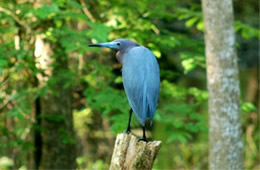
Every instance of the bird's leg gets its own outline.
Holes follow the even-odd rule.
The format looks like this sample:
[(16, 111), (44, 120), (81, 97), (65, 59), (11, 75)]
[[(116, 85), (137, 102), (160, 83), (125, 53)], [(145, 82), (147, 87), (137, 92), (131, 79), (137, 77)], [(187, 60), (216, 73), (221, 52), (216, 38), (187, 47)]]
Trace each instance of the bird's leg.
[(146, 138), (145, 131), (145, 125), (141, 128), (143, 128), (143, 138), (138, 139), (138, 141), (141, 141), (148, 142)]
[(133, 111), (134, 110), (130, 109), (129, 114), (129, 119), (127, 128), (125, 132), (125, 133), (129, 134), (131, 131), (130, 125), (131, 121), (132, 113)]

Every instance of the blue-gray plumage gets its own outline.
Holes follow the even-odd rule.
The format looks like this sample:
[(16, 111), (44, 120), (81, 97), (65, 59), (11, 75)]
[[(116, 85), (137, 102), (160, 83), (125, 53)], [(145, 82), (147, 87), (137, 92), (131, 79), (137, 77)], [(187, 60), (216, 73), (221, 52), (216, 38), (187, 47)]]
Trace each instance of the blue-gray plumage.
[(143, 139), (141, 139), (146, 141), (145, 132), (145, 123), (147, 118), (150, 118), (150, 125), (152, 125), (153, 119), (155, 112), (159, 94), (160, 79), (159, 72), (159, 67), (156, 58), (152, 52), (147, 48), (129, 40), (123, 39), (118, 39), (111, 42), (106, 43), (92, 44), (88, 46), (103, 47), (115, 49), (118, 51), (116, 55), (117, 59), (122, 65), (122, 75), (124, 88), (129, 102), (131, 107), (129, 120), (128, 125), (127, 132), (130, 132), (130, 125), (132, 110), (136, 115), (143, 128)]

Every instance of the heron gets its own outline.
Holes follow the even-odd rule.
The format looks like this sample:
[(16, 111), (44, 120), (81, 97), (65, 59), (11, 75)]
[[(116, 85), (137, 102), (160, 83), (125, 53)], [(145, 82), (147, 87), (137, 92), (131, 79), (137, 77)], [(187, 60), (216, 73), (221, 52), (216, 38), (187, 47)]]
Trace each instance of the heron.
[(158, 63), (156, 58), (154, 54), (147, 48), (135, 42), (125, 39), (116, 39), (115, 41), (109, 42), (93, 44), (88, 45), (91, 47), (103, 47), (112, 49), (117, 50), (116, 57), (118, 61), (122, 64), (122, 76), (124, 89), (130, 106), (128, 125), (125, 132), (130, 134), (131, 130), (130, 126), (131, 122), (132, 112), (134, 112), (139, 121), (142, 126), (143, 132), (143, 137), (138, 140), (148, 142), (145, 134), (145, 124), (148, 117), (150, 120), (150, 126), (152, 125), (154, 116), (155, 113), (159, 95), (160, 81), (160, 71)]

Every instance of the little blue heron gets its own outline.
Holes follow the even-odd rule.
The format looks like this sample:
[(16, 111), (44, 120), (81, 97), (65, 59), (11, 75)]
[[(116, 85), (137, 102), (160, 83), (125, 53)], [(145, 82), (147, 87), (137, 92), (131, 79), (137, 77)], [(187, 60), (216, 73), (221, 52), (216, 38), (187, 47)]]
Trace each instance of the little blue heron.
[(142, 126), (143, 130), (143, 138), (139, 139), (140, 140), (147, 141), (145, 133), (145, 126), (146, 118), (150, 118), (150, 125), (152, 125), (153, 119), (155, 112), (159, 94), (160, 79), (159, 70), (159, 66), (155, 56), (149, 49), (134, 42), (126, 39), (117, 39), (111, 42), (92, 44), (88, 46), (95, 47), (104, 47), (114, 49), (118, 51), (116, 54), (117, 59), (122, 65), (122, 72), (123, 84), (129, 103), (131, 107), (130, 111), (128, 124), (126, 132), (130, 134), (130, 124), (131, 120), (132, 112), (134, 112)]

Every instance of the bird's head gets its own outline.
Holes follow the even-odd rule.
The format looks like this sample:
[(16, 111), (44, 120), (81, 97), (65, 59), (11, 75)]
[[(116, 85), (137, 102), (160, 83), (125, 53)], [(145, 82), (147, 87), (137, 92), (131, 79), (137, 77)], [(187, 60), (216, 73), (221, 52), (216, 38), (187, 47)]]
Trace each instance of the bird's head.
[(91, 44), (87, 46), (94, 47), (103, 47), (113, 49), (120, 51), (124, 51), (135, 46), (139, 46), (140, 45), (132, 41), (125, 39), (117, 39), (111, 42), (107, 42), (103, 43)]

